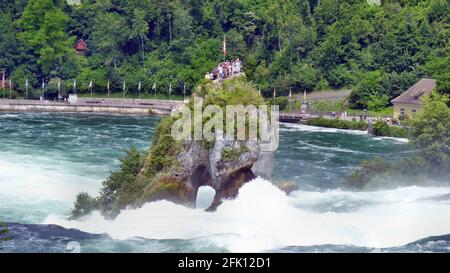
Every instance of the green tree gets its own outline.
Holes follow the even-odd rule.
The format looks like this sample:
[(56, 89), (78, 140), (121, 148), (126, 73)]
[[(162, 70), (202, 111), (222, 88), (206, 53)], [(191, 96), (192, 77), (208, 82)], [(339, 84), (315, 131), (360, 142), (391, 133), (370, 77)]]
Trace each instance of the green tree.
[(385, 108), (389, 103), (389, 97), (386, 95), (370, 95), (367, 105), (368, 110), (373, 111), (379, 111)]
[(382, 71), (373, 71), (365, 73), (362, 79), (360, 79), (356, 87), (353, 91), (350, 98), (350, 102), (353, 107), (360, 108), (367, 108), (370, 102), (371, 98), (378, 98), (375, 96), (383, 95), (385, 92), (383, 85), (386, 79), (385, 75)]
[(94, 54), (98, 54), (104, 58), (105, 65), (113, 65), (114, 68), (117, 68), (118, 64), (122, 57), (121, 48), (127, 42), (129, 35), (129, 28), (126, 22), (125, 18), (115, 13), (100, 13), (95, 20), (91, 40), (93, 47)]
[(421, 149), (420, 154), (425, 166), (430, 173), (437, 174), (449, 174), (450, 158), (450, 109), (447, 105), (449, 101), (448, 95), (441, 95), (435, 92), (430, 97), (426, 97), (423, 99), (424, 109), (411, 122), (412, 129), (411, 142)]
[(72, 218), (77, 219), (86, 215), (97, 209), (99, 209), (98, 202), (95, 198), (93, 198), (87, 193), (81, 193), (77, 195), (76, 200), (74, 204), (74, 208), (71, 213)]
[(69, 38), (66, 31), (68, 23), (68, 17), (62, 9), (63, 6), (62, 1), (42, 0), (31, 0), (28, 4), (19, 21), (19, 24), (23, 31), (18, 34), (19, 39), (34, 49), (34, 53), (38, 56), (38, 62), (44, 75), (49, 76), (50, 74), (55, 75), (59, 74), (64, 61), (68, 60), (64, 58), (73, 53), (73, 47), (74, 39)]

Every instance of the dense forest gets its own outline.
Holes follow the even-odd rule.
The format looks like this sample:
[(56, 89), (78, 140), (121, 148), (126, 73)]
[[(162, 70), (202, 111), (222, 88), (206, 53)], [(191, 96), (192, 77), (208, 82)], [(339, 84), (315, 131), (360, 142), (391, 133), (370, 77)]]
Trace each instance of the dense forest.
[[(450, 2), (446, 0), (385, 0), (379, 5), (370, 5), (364, 0), (206, 0), (81, 0), (81, 5), (68, 5), (65, 0), (0, 0), (0, 70), (5, 69), (15, 84), (15, 95), (23, 95), (26, 78), (37, 89), (44, 79), (50, 90), (56, 79), (62, 79), (65, 91), (70, 89), (75, 78), (81, 91), (87, 91), (90, 80), (94, 82), (96, 90), (105, 90), (109, 80), (113, 89), (120, 92), (125, 81), (130, 92), (136, 92), (138, 83), (142, 82), (144, 92), (150, 92), (155, 85), (159, 92), (166, 92), (170, 83), (176, 93), (181, 94), (185, 85), (191, 91), (209, 70), (223, 59), (222, 44), (225, 36), (228, 48), (227, 59), (242, 58), (247, 77), (268, 97), (275, 87), (278, 95), (286, 95), (290, 89), (296, 92), (330, 89), (353, 88), (350, 101), (353, 107), (365, 108), (371, 100), (387, 105), (389, 100), (398, 95), (423, 76), (437, 79), (439, 92), (450, 91)], [(74, 43), (83, 38), (89, 50), (84, 56), (75, 54)]]

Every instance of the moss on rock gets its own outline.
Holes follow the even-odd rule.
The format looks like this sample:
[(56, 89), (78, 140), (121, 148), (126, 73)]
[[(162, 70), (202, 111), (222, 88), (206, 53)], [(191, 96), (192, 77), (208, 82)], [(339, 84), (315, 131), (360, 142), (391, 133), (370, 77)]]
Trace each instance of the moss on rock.
[[(122, 210), (130, 206), (138, 207), (148, 202), (164, 199), (178, 203), (187, 204), (191, 203), (196, 194), (196, 189), (191, 180), (193, 170), (188, 169), (197, 166), (189, 166), (185, 161), (197, 155), (207, 155), (203, 158), (207, 161), (208, 153), (215, 145), (215, 140), (203, 141), (198, 145), (193, 141), (178, 141), (173, 138), (171, 132), (172, 126), (177, 119), (173, 117), (164, 117), (157, 127), (152, 144), (147, 153), (139, 153), (135, 147), (127, 151), (127, 156), (123, 159), (119, 170), (115, 172), (103, 183), (103, 187), (99, 197), (95, 198), (82, 194), (75, 206), (72, 216), (79, 217), (86, 214), (95, 209), (99, 209), (107, 216), (113, 218)], [(200, 84), (194, 96), (201, 96), (204, 100), (203, 109), (212, 104), (223, 108), (224, 112), (227, 105), (259, 105), (264, 104), (264, 100), (253, 85), (245, 80), (244, 76), (221, 82), (214, 82), (206, 81)], [(223, 160), (235, 160), (248, 151), (245, 145), (238, 149), (223, 150)], [(237, 169), (237, 173), (230, 173), (237, 177), (241, 177), (239, 185), (252, 176), (248, 174), (241, 175)], [(193, 100), (187, 105), (193, 110)], [(194, 153), (190, 153), (188, 149), (194, 149)], [(203, 124), (208, 121), (204, 118)], [(223, 128), (226, 128), (225, 119)], [(241, 170), (245, 173), (250, 170)]]

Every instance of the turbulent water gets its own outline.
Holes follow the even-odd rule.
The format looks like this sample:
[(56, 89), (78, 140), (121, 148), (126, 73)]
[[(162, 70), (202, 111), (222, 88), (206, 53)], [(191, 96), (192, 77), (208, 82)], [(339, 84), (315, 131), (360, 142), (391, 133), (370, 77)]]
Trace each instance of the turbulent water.
[(288, 196), (268, 181), (257, 179), (241, 188), (238, 198), (227, 201), (214, 213), (182, 207), (166, 201), (150, 203), (139, 209), (123, 211), (115, 221), (107, 221), (98, 212), (78, 221), (68, 221), (67, 216), (78, 192), (85, 191), (95, 195), (110, 172), (117, 168), (124, 149), (134, 145), (141, 149), (147, 148), (153, 135), (157, 117), (78, 114), (0, 114), (0, 220), (9, 223), (11, 241), (3, 242), (0, 251), (17, 252), (249, 252), (450, 252), (450, 218), (450, 188), (436, 187), (405, 187), (369, 192), (350, 192), (342, 189), (345, 178), (355, 170), (361, 160), (381, 156), (393, 161), (408, 157), (412, 151), (403, 139), (374, 138), (360, 132), (318, 128), (298, 125), (284, 125), (280, 132), (280, 148), (277, 154), (273, 182), (288, 181), (297, 183), (300, 189)]

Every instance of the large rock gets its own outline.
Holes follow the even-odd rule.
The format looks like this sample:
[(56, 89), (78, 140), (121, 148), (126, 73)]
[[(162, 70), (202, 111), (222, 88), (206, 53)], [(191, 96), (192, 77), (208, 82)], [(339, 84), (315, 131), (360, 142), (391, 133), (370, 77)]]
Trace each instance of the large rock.
[(181, 165), (176, 175), (182, 182), (186, 194), (184, 202), (186, 205), (195, 206), (198, 189), (202, 186), (210, 186), (217, 192), (211, 209), (217, 207), (223, 198), (230, 198), (236, 196), (240, 187), (245, 183), (250, 181), (256, 177), (252, 170), (254, 163), (257, 162), (260, 152), (259, 145), (254, 141), (228, 141), (218, 138), (212, 148), (208, 150), (201, 141), (185, 141), (183, 148), (178, 157), (178, 161)]

